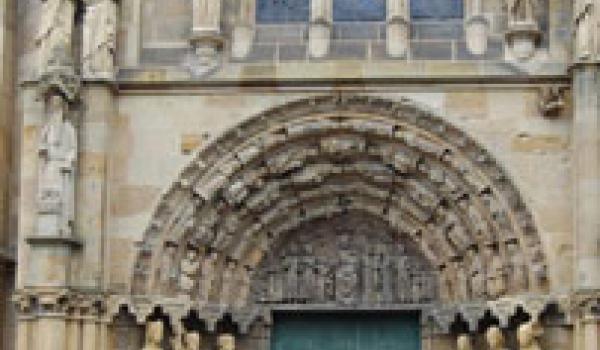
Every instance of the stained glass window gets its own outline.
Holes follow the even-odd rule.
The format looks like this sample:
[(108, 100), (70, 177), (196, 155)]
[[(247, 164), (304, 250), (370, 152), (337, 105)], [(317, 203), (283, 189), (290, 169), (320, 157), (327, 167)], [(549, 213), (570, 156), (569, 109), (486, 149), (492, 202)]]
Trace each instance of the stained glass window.
[(262, 23), (276, 23), (299, 22), (305, 22), (309, 21), (310, 9), (310, 0), (257, 0), (257, 8), (256, 10), (257, 22)]
[(414, 19), (438, 19), (461, 18), (463, 17), (463, 0), (411, 0), (411, 17)]
[(333, 5), (333, 15), (334, 21), (385, 21), (386, 17), (386, 0), (334, 0)]

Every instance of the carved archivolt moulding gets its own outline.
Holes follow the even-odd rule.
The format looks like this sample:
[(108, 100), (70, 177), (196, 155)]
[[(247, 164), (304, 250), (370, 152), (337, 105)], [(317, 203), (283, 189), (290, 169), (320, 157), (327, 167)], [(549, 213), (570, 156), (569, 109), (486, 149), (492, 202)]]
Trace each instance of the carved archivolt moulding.
[[(402, 304), (415, 299), (418, 289), (402, 289), (408, 294), (406, 299), (399, 298), (401, 286), (423, 285), (430, 278), (437, 292), (418, 302), (453, 305), (473, 301), (482, 302), (530, 292), (544, 293), (548, 284), (545, 258), (535, 224), (519, 193), (502, 167), (472, 139), (431, 112), (406, 99), (396, 102), (361, 96), (325, 96), (298, 101), (264, 112), (222, 135), (218, 140), (202, 149), (163, 196), (140, 245), (134, 272), (133, 294), (162, 296), (174, 300), (186, 300), (208, 313), (212, 310), (252, 310), (266, 300), (272, 303), (313, 303), (304, 297), (294, 279), (300, 275), (316, 287), (326, 283), (347, 286), (345, 295), (328, 294), (327, 303), (382, 305)], [(354, 217), (364, 216), (386, 224), (388, 234), (363, 238), (367, 230), (346, 230), (357, 234), (332, 233), (334, 255), (318, 249), (319, 239), (303, 233), (311, 231), (315, 222), (331, 220), (350, 213)], [(419, 256), (423, 264), (404, 279), (404, 266), (410, 266), (402, 256)], [(416, 271), (431, 277), (416, 281)], [(366, 242), (364, 250), (356, 245), (362, 238)], [(296, 240), (296, 249), (283, 243)], [(369, 297), (363, 297), (367, 289), (375, 291)], [(353, 243), (345, 247), (343, 237)], [(281, 260), (282, 252), (291, 258)], [(288, 235), (299, 232), (293, 240)]]

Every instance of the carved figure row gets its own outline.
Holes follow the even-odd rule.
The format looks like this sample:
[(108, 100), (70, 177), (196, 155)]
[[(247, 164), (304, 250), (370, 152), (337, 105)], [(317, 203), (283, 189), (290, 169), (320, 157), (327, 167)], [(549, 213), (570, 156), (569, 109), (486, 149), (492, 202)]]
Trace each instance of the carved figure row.
[[(543, 328), (539, 323), (531, 321), (531, 322), (524, 323), (518, 327), (516, 336), (520, 350), (542, 350), (539, 339), (543, 334)], [(486, 343), (489, 350), (507, 350), (505, 343), (505, 338), (502, 330), (496, 326), (492, 326), (486, 331), (485, 336)], [(468, 334), (462, 334), (457, 337), (456, 348), (458, 350), (471, 350), (475, 349), (472, 343), (471, 336)]]
[[(202, 338), (199, 332), (187, 332), (187, 331), (182, 334), (174, 334), (170, 339), (170, 349), (175, 350), (199, 350), (209, 348), (202, 342)], [(164, 325), (162, 321), (155, 321), (146, 323), (145, 344), (142, 350), (160, 350), (164, 349), (165, 337)], [(217, 336), (217, 350), (235, 350), (235, 336), (231, 334), (221, 334)]]

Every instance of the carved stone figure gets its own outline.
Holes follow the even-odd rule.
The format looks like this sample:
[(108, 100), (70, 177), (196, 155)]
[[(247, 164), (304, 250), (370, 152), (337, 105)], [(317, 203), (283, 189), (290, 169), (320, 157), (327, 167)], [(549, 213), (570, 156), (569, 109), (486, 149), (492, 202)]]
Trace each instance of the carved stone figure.
[(42, 76), (50, 73), (57, 68), (69, 66), (73, 63), (72, 54), (72, 39), (73, 25), (75, 14), (75, 4), (73, 0), (44, 0), (40, 12), (41, 16), (41, 20), (36, 39), (36, 44), (38, 48), (39, 72)]
[(195, 34), (217, 34), (220, 32), (222, 0), (192, 0), (193, 4), (193, 27), (192, 32)]
[(237, 265), (235, 261), (227, 261), (226, 266), (222, 274), (221, 290), (220, 301), (221, 305), (231, 305), (233, 300), (232, 301), (232, 296), (234, 292), (233, 288), (234, 288), (235, 277), (236, 269)]
[(160, 274), (159, 283), (161, 284), (163, 291), (168, 292), (171, 288), (172, 282), (177, 280), (178, 275), (177, 256), (177, 250), (178, 246), (176, 242), (166, 241), (164, 247), (164, 254), (162, 255), (162, 259), (160, 269)]
[(396, 259), (396, 297), (398, 301), (402, 302), (406, 302), (410, 297), (410, 280), (408, 266), (406, 266), (407, 258), (406, 256), (397, 256)]
[(456, 299), (460, 301), (467, 301), (470, 299), (469, 282), (468, 272), (462, 265), (461, 261), (454, 261), (452, 266), (455, 272), (455, 289)]
[(200, 350), (201, 342), (201, 337), (199, 333), (197, 332), (188, 332), (184, 334), (184, 340), (183, 344), (184, 346), (183, 350)]
[(156, 321), (154, 322), (148, 322), (146, 326), (145, 346), (141, 350), (162, 350), (162, 343), (164, 335), (164, 327), (162, 321)]
[(500, 328), (496, 326), (493, 326), (487, 329), (485, 336), (488, 346), (489, 350), (506, 350), (505, 345), (504, 337)]
[(531, 260), (530, 279), (530, 287), (537, 291), (543, 291), (547, 282), (548, 277), (547, 266), (545, 260), (544, 255), (539, 245), (535, 247), (534, 246)]
[(355, 293), (358, 285), (357, 262), (356, 258), (350, 251), (344, 250), (339, 251), (339, 264), (336, 273), (335, 287), (336, 289), (336, 300), (343, 303), (351, 303), (356, 297)]
[(451, 302), (455, 301), (455, 295), (454, 284), (455, 280), (452, 272), (453, 272), (449, 265), (442, 265), (439, 270), (440, 282), (440, 296), (443, 301), (447, 302)]
[(60, 236), (67, 237), (72, 235), (74, 217), (75, 185), (74, 181), (77, 153), (77, 138), (75, 129), (69, 120), (65, 118), (66, 108), (66, 103), (61, 96), (55, 95), (49, 97), (47, 104), (47, 121), (42, 128), (40, 142), (38, 151), (39, 155), (39, 163), (38, 207), (39, 211), (38, 234), (45, 236)]
[(84, 21), (83, 34), (83, 57), (82, 61), (84, 78), (99, 78), (110, 79), (114, 77), (114, 58), (116, 46), (117, 6), (114, 0), (100, 0), (99, 2), (87, 7)]
[(597, 47), (597, 25), (594, 20), (594, 11), (600, 11), (599, 5), (597, 0), (576, 0), (574, 5), (575, 25), (576, 29), (575, 48), (577, 59), (583, 60), (587, 60), (591, 58), (596, 54)]
[(511, 281), (510, 290), (514, 293), (518, 293), (525, 292), (528, 288), (528, 281), (529, 279), (528, 274), (528, 269), (524, 257), (521, 253), (519, 249), (517, 241), (507, 242), (507, 252), (510, 263), (510, 271)]
[(237, 270), (235, 287), (238, 292), (237, 296), (233, 302), (236, 308), (242, 308), (247, 305), (250, 290), (251, 276), (250, 278), (251, 271), (249, 267), (244, 267)]
[(196, 278), (200, 267), (200, 263), (198, 259), (198, 248), (194, 246), (188, 246), (186, 249), (186, 255), (182, 260), (180, 264), (180, 289), (185, 292), (191, 292), (194, 287)]
[(506, 276), (505, 267), (502, 259), (491, 245), (487, 249), (486, 260), (488, 261), (487, 268), (487, 288), (488, 296), (495, 298), (502, 296), (506, 291)]
[(217, 349), (220, 350), (235, 350), (235, 336), (231, 334), (220, 334), (217, 339)]
[(471, 341), (471, 337), (467, 334), (462, 334), (457, 337), (457, 350), (473, 350), (472, 342)]
[(538, 339), (543, 333), (543, 329), (538, 323), (534, 322), (527, 322), (520, 326), (517, 331), (517, 338), (520, 350), (540, 350), (542, 349), (539, 343)]
[(205, 305), (209, 299), (212, 286), (215, 276), (215, 266), (218, 256), (217, 252), (213, 251), (209, 251), (207, 255), (202, 262), (201, 269), (200, 273), (201, 273), (199, 285), (199, 297), (198, 297), (200, 305)]
[(484, 265), (481, 257), (474, 248), (468, 249), (468, 253), (470, 265), (469, 273), (471, 280), (471, 289), (472, 297), (477, 299), (481, 299), (485, 298), (486, 292), (486, 281)]

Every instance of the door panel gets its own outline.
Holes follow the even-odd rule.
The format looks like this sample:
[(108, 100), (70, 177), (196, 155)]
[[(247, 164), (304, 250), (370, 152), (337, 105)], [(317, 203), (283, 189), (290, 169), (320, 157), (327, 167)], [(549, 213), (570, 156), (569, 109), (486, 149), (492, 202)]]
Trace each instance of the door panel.
[(370, 314), (356, 313), (334, 314), (312, 313), (308, 314), (276, 314), (272, 340), (272, 350), (420, 350), (420, 337), (419, 318), (417, 313), (387, 314)]

